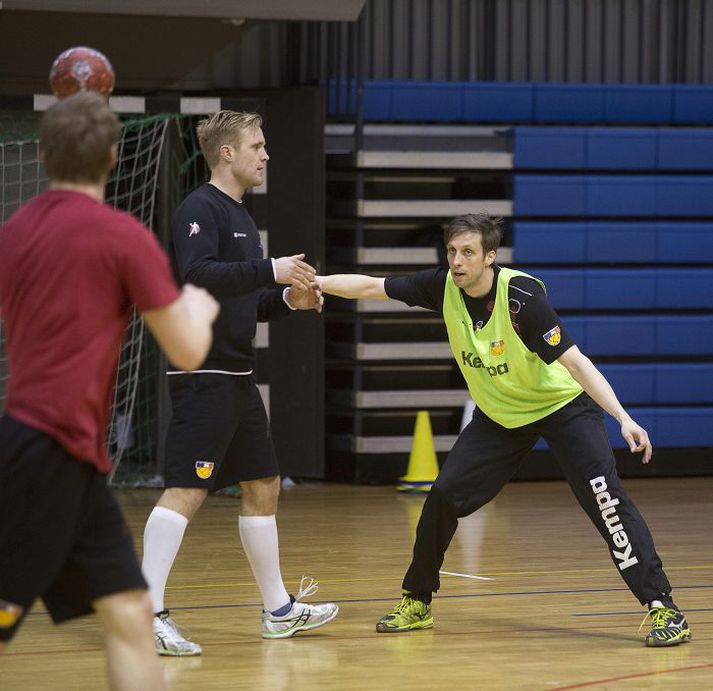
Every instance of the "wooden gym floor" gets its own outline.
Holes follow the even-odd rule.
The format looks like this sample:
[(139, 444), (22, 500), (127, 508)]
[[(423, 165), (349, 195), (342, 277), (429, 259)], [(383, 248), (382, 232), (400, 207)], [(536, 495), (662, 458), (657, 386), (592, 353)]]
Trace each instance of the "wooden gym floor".
[[(174, 617), (204, 649), (202, 658), (162, 659), (169, 688), (183, 691), (225, 689), (498, 689), (556, 690), (571, 689), (713, 689), (713, 477), (706, 478), (629, 480), (624, 483), (649, 523), (679, 604), (686, 611), (693, 634), (692, 642), (668, 649), (647, 649), (642, 642), (647, 626), (637, 631), (644, 614), (609, 560), (607, 549), (563, 482), (511, 483), (492, 504), (461, 522), (442, 569), (467, 576), (444, 576), (441, 591), (434, 601), (435, 628), (406, 634), (375, 634), (374, 623), (399, 600), (401, 578), (410, 558), (412, 539), (423, 498), (397, 494), (393, 488), (321, 484), (301, 485), (283, 491), (279, 516), (283, 577), (294, 591), (303, 572), (321, 580), (316, 600), (336, 600), (342, 609), (336, 621), (320, 630), (279, 641), (262, 641), (259, 631), (260, 600), (237, 539), (236, 499), (211, 496), (189, 528), (170, 581), (166, 599)], [(39, 604), (0, 662), (0, 689), (24, 691), (105, 690), (101, 633), (96, 616), (54, 627)], [(137, 540), (158, 493), (151, 489), (118, 492)]]

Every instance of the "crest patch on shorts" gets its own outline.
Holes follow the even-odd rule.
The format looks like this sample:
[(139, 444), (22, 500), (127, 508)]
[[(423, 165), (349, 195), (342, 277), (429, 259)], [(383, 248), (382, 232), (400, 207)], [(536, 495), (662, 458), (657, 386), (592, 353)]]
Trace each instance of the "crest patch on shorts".
[(551, 346), (556, 346), (560, 343), (561, 339), (561, 334), (559, 325), (555, 327), (543, 335), (543, 339)]
[(24, 612), (24, 608), (16, 604), (1, 600), (0, 601), (0, 629), (7, 629), (12, 627), (18, 620)]
[(207, 479), (211, 477), (213, 470), (214, 466), (214, 462), (199, 461), (195, 461), (195, 468), (197, 476), (201, 479)]

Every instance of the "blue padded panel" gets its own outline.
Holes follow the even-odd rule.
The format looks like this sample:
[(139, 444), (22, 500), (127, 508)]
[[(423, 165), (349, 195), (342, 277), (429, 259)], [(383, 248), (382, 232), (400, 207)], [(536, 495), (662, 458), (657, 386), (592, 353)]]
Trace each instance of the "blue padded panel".
[(643, 176), (589, 176), (587, 180), (587, 197), (586, 214), (592, 216), (649, 216), (654, 215), (656, 208), (656, 186), (654, 178)]
[(656, 261), (656, 232), (655, 225), (650, 222), (591, 222), (586, 224), (587, 244), (586, 262), (632, 262), (640, 263)]
[(678, 124), (687, 123), (711, 123), (713, 119), (713, 90), (711, 86), (678, 84), (673, 86), (673, 121)]
[(541, 83), (534, 86), (534, 120), (538, 122), (581, 123), (602, 122), (604, 118), (604, 93), (603, 86), (599, 84)]
[(543, 269), (522, 267), (522, 270), (535, 276), (545, 283), (551, 303), (557, 309), (575, 309), (606, 310), (629, 309), (645, 310), (650, 309), (713, 309), (713, 269), (614, 268), (610, 269)]
[(713, 215), (713, 176), (658, 176), (656, 184), (657, 192), (656, 215), (663, 216), (708, 216)]
[(643, 123), (668, 123), (672, 121), (673, 113), (673, 88), (669, 85), (649, 85), (607, 84), (604, 88), (604, 121), (612, 123), (622, 122)]
[(654, 433), (651, 437), (654, 444), (663, 447), (703, 447), (713, 445), (713, 408), (661, 408), (655, 410), (655, 424)]
[(514, 227), (514, 261), (518, 263), (537, 262), (564, 263), (583, 263), (586, 256), (585, 252), (587, 239), (586, 232), (586, 225), (582, 223), (515, 222)]
[(713, 223), (685, 221), (657, 222), (633, 222), (621, 221), (599, 222), (546, 221), (534, 222), (516, 221), (514, 225), (514, 260), (521, 265), (530, 262), (553, 263), (621, 262), (632, 263), (700, 263), (713, 262)]
[(586, 188), (585, 183), (586, 179), (582, 176), (559, 176), (515, 175), (513, 190), (515, 215), (548, 215), (579, 216), (585, 213)]
[(657, 288), (657, 295), (656, 306), (660, 308), (713, 308), (713, 269), (704, 269), (691, 268), (687, 269), (659, 269), (656, 274)]
[(563, 317), (563, 322), (574, 338), (575, 329), (579, 329), (584, 337), (576, 342), (584, 353), (595, 356), (602, 355), (658, 355), (656, 339), (657, 326), (655, 317), (638, 316), (615, 316)]
[(691, 129), (680, 130), (668, 129), (663, 129), (658, 131), (658, 169), (704, 170), (713, 170), (713, 131), (702, 129), (695, 130)]
[(696, 315), (692, 316), (660, 316), (656, 318), (656, 354), (677, 355), (709, 355), (713, 350), (713, 319), (707, 315), (703, 316)]
[(392, 93), (393, 95), (392, 83), (388, 81), (369, 81), (364, 83), (364, 117), (368, 120), (388, 120), (392, 119)]
[(396, 83), (392, 88), (391, 116), (394, 120), (409, 121), (436, 121), (440, 122), (459, 121), (463, 119), (463, 84), (459, 82), (404, 82)]
[(656, 257), (658, 262), (713, 262), (713, 224), (709, 223), (683, 222), (660, 222), (656, 224), (657, 230), (657, 252)]
[(705, 403), (713, 403), (713, 363), (659, 363), (655, 365), (656, 373), (655, 389), (654, 396), (648, 400), (659, 404), (684, 403), (698, 404)]
[(661, 405), (684, 404), (713, 404), (713, 387), (709, 384), (713, 379), (713, 363), (652, 363), (648, 364), (599, 364), (598, 368), (611, 384), (623, 405), (650, 404), (655, 403)]
[(591, 128), (586, 131), (586, 167), (590, 169), (651, 169), (656, 167), (657, 155), (656, 129), (615, 128)]
[(463, 116), (466, 121), (493, 122), (531, 122), (533, 118), (533, 85), (529, 83), (470, 82), (465, 84), (463, 88)]
[[(713, 446), (713, 407), (690, 408), (686, 407), (666, 407), (658, 408), (642, 406), (628, 408), (628, 412), (636, 422), (646, 429), (655, 448), (676, 448)], [(611, 446), (618, 449), (628, 447), (621, 435), (619, 422), (607, 414), (603, 414)], [(540, 440), (536, 445), (535, 449), (546, 449), (547, 445)]]
[(626, 406), (633, 404), (648, 404), (654, 402), (656, 387), (656, 364), (602, 364), (597, 367), (610, 383), (621, 403)]
[(581, 128), (559, 128), (515, 127), (514, 132), (514, 168), (555, 169), (562, 168), (579, 169), (585, 167), (585, 130)]
[(713, 320), (708, 316), (691, 315), (679, 316), (592, 316), (582, 317), (565, 316), (562, 321), (583, 352), (593, 356), (606, 355), (674, 355), (678, 356), (695, 355), (705, 355), (713, 351)]
[(549, 300), (555, 309), (580, 309), (585, 299), (585, 287), (584, 272), (580, 269), (562, 269), (544, 270), (523, 268), (522, 271), (530, 274), (541, 280), (545, 285)]
[(656, 306), (656, 270), (589, 269), (583, 271), (585, 286), (585, 307), (591, 309), (650, 309)]

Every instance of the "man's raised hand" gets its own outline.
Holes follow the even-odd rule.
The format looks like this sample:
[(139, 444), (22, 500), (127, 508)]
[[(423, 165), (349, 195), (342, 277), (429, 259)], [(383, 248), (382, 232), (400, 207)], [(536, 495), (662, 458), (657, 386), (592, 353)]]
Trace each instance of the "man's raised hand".
[(307, 291), (312, 290), (311, 286), (316, 272), (312, 266), (303, 261), (305, 253), (296, 255), (275, 259), (275, 279), (278, 284), (283, 284), (298, 287)]

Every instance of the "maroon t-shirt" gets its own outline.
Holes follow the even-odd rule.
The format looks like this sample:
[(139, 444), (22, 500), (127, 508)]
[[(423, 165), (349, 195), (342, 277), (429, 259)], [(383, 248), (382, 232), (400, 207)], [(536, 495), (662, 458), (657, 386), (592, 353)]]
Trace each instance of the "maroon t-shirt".
[(167, 306), (180, 296), (170, 271), (168, 259), (153, 234), (129, 214), (115, 210), (80, 192), (50, 190), (21, 207), (0, 229), (0, 315), (5, 322), (9, 371), (6, 411), (17, 420), (51, 435), (73, 456), (93, 464), (104, 473), (111, 467), (105, 440), (121, 344), (133, 303), (141, 312)]

